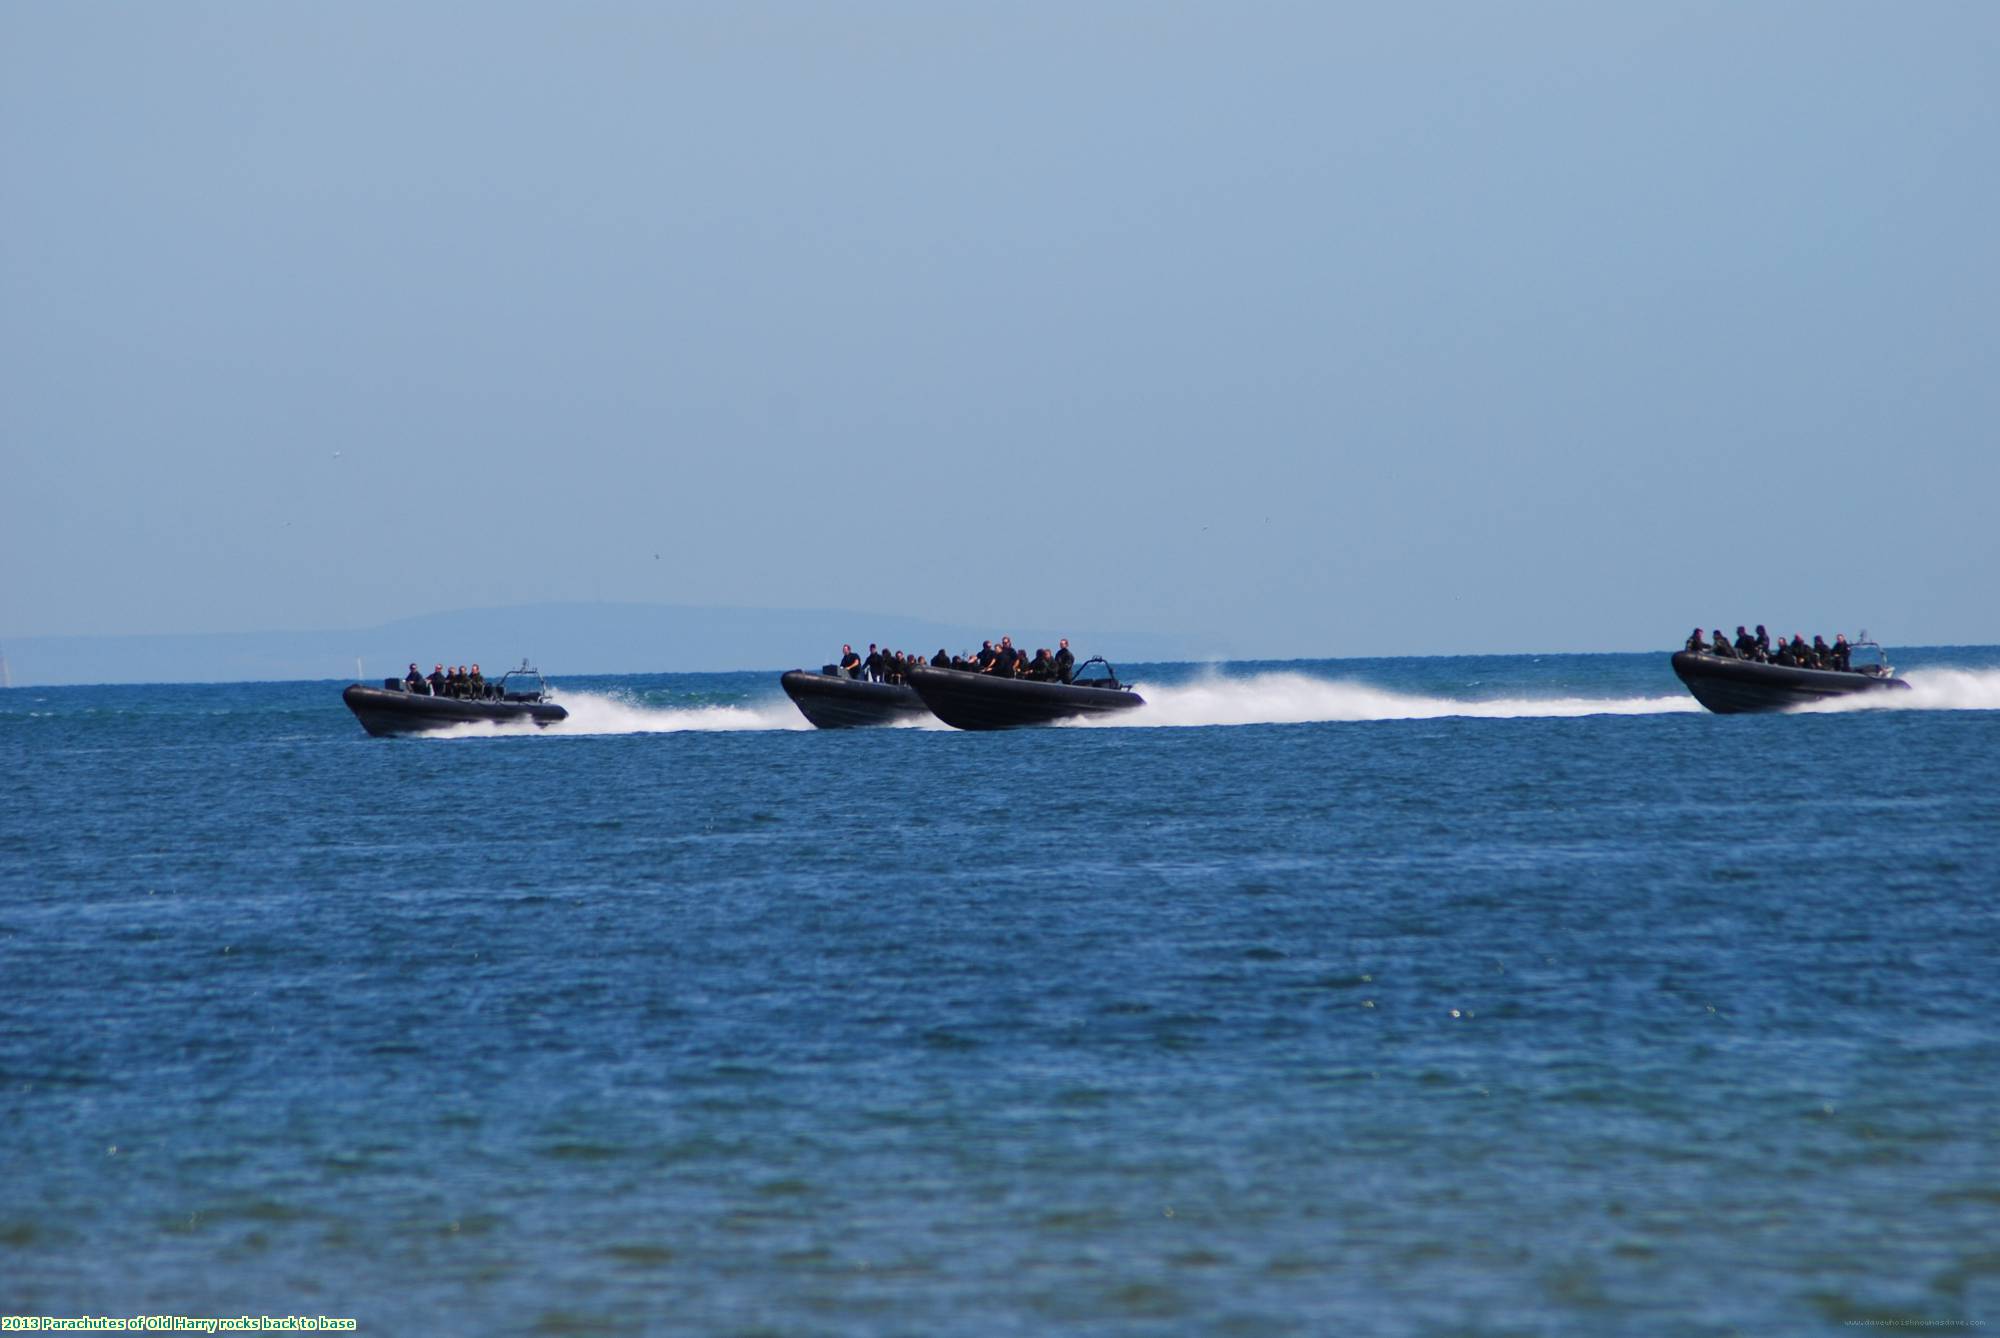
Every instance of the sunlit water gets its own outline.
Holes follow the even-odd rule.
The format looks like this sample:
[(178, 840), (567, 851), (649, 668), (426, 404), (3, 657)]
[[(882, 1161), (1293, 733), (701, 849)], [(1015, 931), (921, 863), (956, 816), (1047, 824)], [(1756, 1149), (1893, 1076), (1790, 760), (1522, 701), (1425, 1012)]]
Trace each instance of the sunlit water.
[(1868, 709), (1722, 719), (1693, 709), (1662, 655), (1125, 667), (1152, 704), (1112, 724), (984, 736), (935, 729), (811, 732), (766, 674), (557, 679), (573, 717), (555, 730), (370, 740), (326, 684), (34, 689), (0, 693), (0, 1313), (353, 1314), (367, 1333), (1855, 1333), (1854, 1320), (2000, 1320), (2000, 650), (1957, 648), (1899, 655), (1915, 688)]

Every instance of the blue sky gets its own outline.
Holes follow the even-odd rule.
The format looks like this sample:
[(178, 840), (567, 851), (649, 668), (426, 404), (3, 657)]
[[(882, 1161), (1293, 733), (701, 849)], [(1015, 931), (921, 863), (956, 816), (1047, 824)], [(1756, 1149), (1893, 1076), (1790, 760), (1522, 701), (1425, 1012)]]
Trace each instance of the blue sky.
[(1947, 4), (1699, 4), (5, 5), (0, 21), (0, 637), (360, 626), (447, 608), (567, 599), (869, 610), (983, 625), (1067, 625), (1102, 646), (1120, 629), (1197, 628), (1233, 653), (1280, 656), (1669, 647), (1695, 622), (1874, 631), (1897, 642), (2000, 642), (1996, 334), (2000, 300), (2000, 6)]

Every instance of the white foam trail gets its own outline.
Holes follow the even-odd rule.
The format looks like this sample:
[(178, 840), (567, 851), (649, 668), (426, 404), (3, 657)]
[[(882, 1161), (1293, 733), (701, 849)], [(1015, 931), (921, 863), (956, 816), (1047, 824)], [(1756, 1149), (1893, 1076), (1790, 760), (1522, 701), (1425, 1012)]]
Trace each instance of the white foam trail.
[(1569, 697), (1468, 700), (1394, 693), (1359, 682), (1323, 679), (1295, 673), (1264, 673), (1238, 679), (1214, 675), (1179, 685), (1140, 685), (1147, 705), (1132, 711), (1078, 721), (1089, 726), (1186, 726), (1431, 719), (1458, 717), (1485, 718), (1573, 717), (1698, 712), (1704, 709), (1689, 696), (1601, 698)]
[(1869, 691), (1797, 708), (1799, 713), (1840, 713), (1863, 710), (2000, 710), (2000, 670), (1970, 670), (1935, 668), (1904, 672), (1899, 675), (1911, 685), (1908, 691)]
[(567, 691), (555, 698), (569, 713), (568, 718), (544, 728), (525, 720), (502, 724), (478, 722), (425, 732), (423, 738), (460, 739), (523, 735), (582, 736), (654, 733), (799, 730), (812, 728), (789, 699), (773, 703), (680, 708), (647, 706), (623, 698), (591, 692)]

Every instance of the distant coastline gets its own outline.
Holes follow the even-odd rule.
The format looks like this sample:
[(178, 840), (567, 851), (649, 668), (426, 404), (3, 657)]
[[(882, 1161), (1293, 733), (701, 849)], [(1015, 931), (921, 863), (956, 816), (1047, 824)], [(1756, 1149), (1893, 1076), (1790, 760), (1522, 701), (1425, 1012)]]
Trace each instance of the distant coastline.
[[(844, 642), (864, 649), (870, 639), (905, 650), (966, 649), (1003, 632), (1032, 647), (1063, 637), (1121, 664), (1228, 663), (1273, 667), (1347, 659), (1419, 659), (1660, 653), (1663, 662), (1675, 639), (1663, 634), (1660, 646), (1618, 650), (1484, 649), (1400, 651), (1357, 643), (1325, 647), (1312, 654), (1286, 654), (1186, 635), (1092, 627), (980, 626), (861, 611), (698, 607), (634, 603), (565, 602), (439, 612), (357, 629), (186, 634), (16, 637), (0, 639), (0, 657), (13, 687), (372, 680), (401, 674), (410, 661), (480, 661), (490, 673), (529, 658), (552, 676), (564, 678), (662, 673), (716, 673), (813, 668), (833, 659)], [(1980, 642), (1926, 642), (1901, 638), (1888, 642), (1892, 657), (1975, 651), (1982, 666), (1995, 648)]]

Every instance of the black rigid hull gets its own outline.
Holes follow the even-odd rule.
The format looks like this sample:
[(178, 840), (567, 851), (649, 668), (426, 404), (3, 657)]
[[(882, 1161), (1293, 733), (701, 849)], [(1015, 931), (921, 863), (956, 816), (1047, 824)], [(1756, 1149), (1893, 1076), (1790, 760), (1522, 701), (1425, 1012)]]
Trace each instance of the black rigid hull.
[(1143, 698), (1131, 690), (1001, 677), (959, 670), (914, 666), (910, 671), (911, 684), (931, 712), (954, 727), (967, 730), (991, 730), (1050, 724), (1065, 719), (1129, 710), (1144, 704)]
[(477, 722), (510, 723), (526, 720), (542, 727), (567, 718), (567, 712), (561, 705), (539, 700), (467, 700), (356, 685), (344, 689), (343, 700), (371, 736), (389, 736), (415, 733)]
[(813, 725), (822, 729), (852, 728), (903, 724), (930, 718), (930, 711), (912, 688), (903, 685), (874, 682), (794, 669), (780, 676), (783, 689)]
[(1672, 655), (1673, 669), (1699, 703), (1711, 711), (1722, 714), (1772, 712), (1859, 693), (1909, 688), (1905, 681), (1885, 674), (1823, 670), (1731, 659), (1685, 651)]

